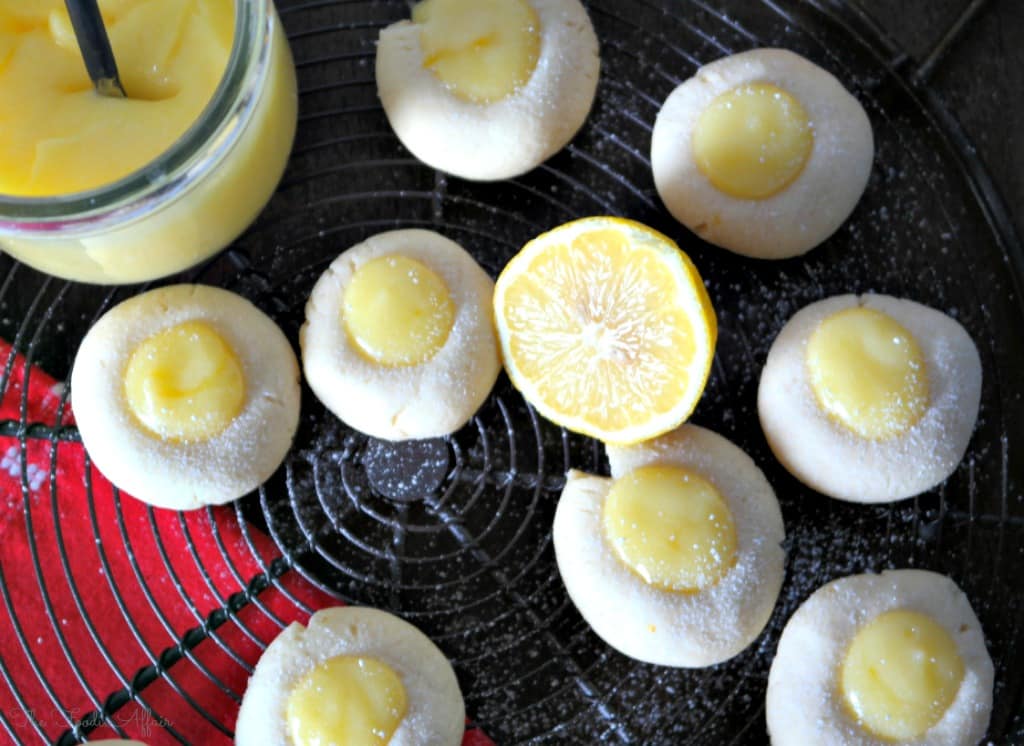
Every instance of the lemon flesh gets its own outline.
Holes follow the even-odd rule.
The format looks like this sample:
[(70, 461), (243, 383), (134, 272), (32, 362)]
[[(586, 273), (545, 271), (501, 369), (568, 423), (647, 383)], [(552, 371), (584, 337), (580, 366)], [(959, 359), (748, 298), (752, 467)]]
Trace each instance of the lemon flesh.
[(495, 293), (495, 319), (510, 380), (543, 416), (569, 429), (619, 445), (647, 440), (674, 428), (689, 416), (703, 391), (713, 356), (717, 330), (713, 307), (695, 267), (670, 239), (639, 223), (622, 219), (597, 217), (568, 223), (529, 242), (498, 277)]

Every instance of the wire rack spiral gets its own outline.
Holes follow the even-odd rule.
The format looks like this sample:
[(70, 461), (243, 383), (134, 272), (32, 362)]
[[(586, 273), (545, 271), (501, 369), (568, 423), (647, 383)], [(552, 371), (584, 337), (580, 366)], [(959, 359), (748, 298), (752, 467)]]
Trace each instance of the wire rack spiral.
[[(282, 607), (313, 608), (287, 578), (298, 577), (327, 597), (393, 610), (426, 631), (454, 662), (470, 714), (498, 743), (754, 744), (765, 741), (763, 701), (768, 668), (784, 621), (810, 592), (832, 578), (859, 571), (918, 565), (949, 574), (964, 588), (978, 612), (998, 671), (990, 739), (1001, 744), (1024, 740), (1024, 652), (1023, 461), (1016, 452), (1022, 418), (1022, 254), (998, 199), (956, 128), (923, 81), (936, 59), (915, 70), (857, 10), (838, 3), (789, 0), (593, 0), (587, 5), (602, 44), (602, 77), (594, 112), (572, 144), (542, 167), (507, 183), (479, 185), (445, 177), (415, 161), (393, 136), (376, 97), (372, 63), (379, 29), (409, 13), (404, 1), (281, 0), (279, 10), (296, 58), (302, 92), (299, 135), (285, 180), (260, 220), (230, 250), (182, 278), (228, 286), (270, 313), (294, 342), (306, 298), (317, 276), (340, 251), (375, 232), (396, 227), (431, 227), (467, 247), (493, 277), (525, 240), (582, 214), (620, 214), (644, 221), (677, 239), (702, 271), (719, 314), (720, 340), (712, 378), (694, 419), (739, 443), (766, 472), (781, 500), (787, 532), (786, 585), (766, 632), (734, 660), (703, 670), (675, 670), (640, 664), (609, 650), (586, 626), (568, 599), (555, 567), (549, 528), (565, 470), (606, 471), (600, 447), (541, 420), (503, 378), (471, 423), (450, 438), (401, 444), (379, 442), (344, 427), (305, 390), (300, 432), (285, 464), (267, 484), (232, 507), (186, 516), (147, 509), (116, 493), (101, 501), (84, 461), (88, 509), (72, 516), (62, 508), (70, 476), (58, 470), (58, 454), (80, 442), (66, 415), (69, 391), (57, 390), (53, 421), (33, 421), (23, 380), (19, 417), (0, 422), (0, 435), (14, 440), (28, 553), (16, 571), (34, 582), (32, 599), (49, 628), (29, 624), (0, 564), (0, 602), (12, 622), (0, 648), (0, 687), (7, 687), (20, 712), (0, 712), (0, 735), (72, 744), (106, 728), (119, 731), (125, 711), (144, 711), (172, 741), (203, 742), (181, 724), (183, 711), (214, 735), (230, 736), (241, 689), (215, 672), (198, 650), (211, 648), (244, 674), (252, 669), (241, 649), (266, 647), (253, 619), (284, 627)], [(978, 343), (985, 373), (981, 418), (965, 461), (944, 485), (915, 499), (884, 506), (852, 506), (815, 496), (774, 462), (756, 420), (756, 383), (771, 340), (793, 311), (829, 293), (873, 290), (912, 298), (955, 314)], [(702, 63), (754, 46), (786, 46), (833, 71), (863, 102), (873, 123), (878, 157), (866, 195), (840, 233), (805, 258), (769, 264), (743, 260), (703, 244), (668, 218), (654, 191), (647, 152), (654, 117), (665, 96)], [(141, 288), (100, 290), (46, 278), (4, 257), (0, 333), (25, 358), (6, 361), (0, 391), (13, 386), (18, 365), (35, 365), (65, 381), (80, 339), (99, 314)], [(94, 593), (113, 596), (133, 660), (102, 634), (89, 608)], [(62, 650), (62, 669), (54, 672), (34, 644), (43, 632)], [(64, 631), (71, 614), (93, 648), (85, 659)], [(69, 706), (55, 683), (57, 676), (73, 681), (86, 708)], [(169, 686), (177, 709), (171, 717), (149, 695)], [(28, 464), (42, 453), (50, 470), (30, 475)], [(96, 570), (84, 576), (74, 561), (86, 552)], [(56, 721), (38, 716), (38, 700), (58, 714)], [(178, 599), (172, 612), (162, 599), (169, 585)]]

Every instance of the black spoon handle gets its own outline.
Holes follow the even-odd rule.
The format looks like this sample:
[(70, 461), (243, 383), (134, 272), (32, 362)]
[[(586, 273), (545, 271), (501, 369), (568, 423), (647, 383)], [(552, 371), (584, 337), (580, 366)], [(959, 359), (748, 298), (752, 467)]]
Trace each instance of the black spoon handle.
[(103, 20), (96, 0), (64, 0), (87, 71), (99, 94), (114, 97), (125, 97), (126, 95), (120, 81), (116, 63)]

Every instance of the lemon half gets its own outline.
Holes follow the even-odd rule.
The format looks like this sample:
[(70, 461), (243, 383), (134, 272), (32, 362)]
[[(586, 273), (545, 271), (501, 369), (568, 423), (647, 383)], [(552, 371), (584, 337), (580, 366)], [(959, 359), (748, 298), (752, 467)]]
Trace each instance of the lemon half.
[(625, 445), (647, 440), (675, 428), (691, 414), (705, 387), (712, 362), (717, 334), (716, 318), (703, 282), (689, 257), (668, 237), (636, 221), (610, 217), (590, 217), (566, 223), (532, 240), (509, 262), (497, 280), (494, 299), (496, 324), (510, 381), (544, 417), (566, 428), (611, 443)]

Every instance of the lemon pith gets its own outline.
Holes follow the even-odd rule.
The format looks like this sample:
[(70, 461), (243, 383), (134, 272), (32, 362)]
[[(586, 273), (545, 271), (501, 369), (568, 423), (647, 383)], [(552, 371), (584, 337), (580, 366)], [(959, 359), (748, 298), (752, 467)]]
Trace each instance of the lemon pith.
[(497, 280), (495, 292), (495, 319), (510, 380), (543, 416), (567, 428), (611, 443), (626, 444), (647, 440), (676, 427), (690, 415), (704, 389), (714, 352), (717, 326), (710, 300), (694, 264), (669, 238), (637, 222), (614, 217), (592, 217), (567, 223), (532, 240), (509, 262)]

